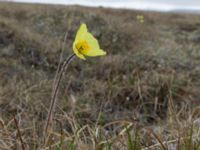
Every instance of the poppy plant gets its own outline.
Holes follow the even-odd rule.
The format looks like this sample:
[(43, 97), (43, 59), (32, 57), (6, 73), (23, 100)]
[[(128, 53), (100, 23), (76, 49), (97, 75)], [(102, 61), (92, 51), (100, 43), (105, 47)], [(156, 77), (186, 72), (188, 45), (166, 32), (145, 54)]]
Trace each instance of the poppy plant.
[[(80, 58), (84, 60), (86, 60), (85, 56), (93, 57), (97, 56), (106, 55), (106, 52), (101, 49), (98, 42), (91, 33), (88, 32), (86, 24), (81, 24), (81, 25), (76, 35), (75, 40), (73, 43), (73, 50), (75, 54), (69, 56), (63, 63), (61, 67), (61, 63), (59, 64), (55, 79), (52, 95), (51, 100), (50, 106), (48, 110), (48, 114), (47, 119), (45, 124), (44, 129), (43, 137), (44, 145), (47, 143), (48, 139), (48, 138), (46, 139), (48, 132), (49, 127), (53, 117), (53, 113), (55, 109), (57, 98), (57, 94), (58, 96), (60, 82), (65, 70), (66, 70), (68, 66), (73, 59), (75, 55)], [(60, 70), (58, 69), (61, 68)]]

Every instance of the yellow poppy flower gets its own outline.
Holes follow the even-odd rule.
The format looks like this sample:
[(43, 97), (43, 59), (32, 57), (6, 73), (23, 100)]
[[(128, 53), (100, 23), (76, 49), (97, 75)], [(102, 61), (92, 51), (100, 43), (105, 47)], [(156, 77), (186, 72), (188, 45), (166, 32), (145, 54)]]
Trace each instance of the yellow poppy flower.
[(106, 55), (106, 52), (101, 49), (98, 42), (92, 34), (88, 32), (86, 24), (81, 24), (81, 25), (76, 35), (75, 40), (73, 44), (73, 50), (74, 52), (77, 56), (78, 57), (84, 60), (86, 60), (85, 56), (95, 57), (96, 56)]
[(144, 16), (142, 15), (137, 15), (136, 18), (140, 23), (144, 23)]

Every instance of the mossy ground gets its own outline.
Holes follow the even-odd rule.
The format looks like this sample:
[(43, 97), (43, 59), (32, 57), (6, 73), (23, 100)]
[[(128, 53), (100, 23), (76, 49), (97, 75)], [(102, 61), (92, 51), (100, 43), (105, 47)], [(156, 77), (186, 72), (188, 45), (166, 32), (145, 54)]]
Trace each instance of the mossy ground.
[[(194, 140), (199, 139), (198, 125), (200, 113), (200, 29), (200, 15), (147, 12), (99, 8), (91, 8), (76, 6), (56, 6), (6, 3), (0, 2), (0, 124), (0, 149), (16, 149), (21, 145), (16, 139), (16, 128), (13, 122), (13, 115), (16, 115), (27, 147), (33, 149), (38, 147), (50, 100), (53, 81), (61, 52), (64, 44), (64, 51), (63, 60), (73, 53), (72, 43), (80, 23), (84, 22), (99, 41), (101, 48), (108, 52), (106, 57), (90, 58), (85, 62), (77, 58), (73, 61), (63, 79), (61, 85), (54, 123), (55, 128), (52, 132), (49, 144), (55, 146), (59, 140), (60, 126), (64, 131), (63, 139), (68, 142), (59, 147), (73, 145), (76, 149), (87, 149), (102, 148), (102, 141), (109, 141), (104, 149), (121, 145), (122, 149), (132, 145), (126, 141), (138, 130), (140, 145), (144, 147), (158, 143), (157, 138), (152, 138), (145, 128), (152, 129), (164, 142), (187, 136), (193, 122)], [(128, 122), (134, 124), (129, 130), (130, 135), (125, 133), (113, 143), (108, 140), (118, 136)], [(144, 24), (137, 20), (137, 15), (144, 15)], [(67, 31), (67, 41), (63, 44), (63, 38)], [(84, 130), (79, 134), (80, 129)], [(184, 144), (188, 145), (187, 140)]]

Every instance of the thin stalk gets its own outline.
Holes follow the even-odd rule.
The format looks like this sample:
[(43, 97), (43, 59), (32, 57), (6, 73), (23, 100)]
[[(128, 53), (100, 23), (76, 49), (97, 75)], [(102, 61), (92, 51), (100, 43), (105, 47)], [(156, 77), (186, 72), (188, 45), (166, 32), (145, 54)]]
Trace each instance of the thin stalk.
[(74, 53), (73, 55), (72, 55), (65, 60), (61, 68), (59, 73), (57, 74), (57, 78), (58, 78), (55, 83), (55, 87), (53, 89), (51, 101), (50, 106), (48, 110), (48, 114), (44, 129), (43, 137), (44, 141), (44, 146), (46, 143), (46, 138), (48, 129), (53, 117), (53, 112), (54, 112), (57, 99), (57, 97), (59, 89), (60, 82), (65, 71), (66, 70), (73, 59), (75, 55)]
[(25, 146), (23, 141), (21, 132), (19, 128), (17, 120), (15, 116), (14, 117), (14, 122), (17, 129), (18, 134), (22, 148), (22, 150), (25, 150)]
[(160, 146), (161, 146), (163, 150), (168, 150), (168, 147), (165, 146), (164, 142), (162, 142), (162, 141), (158, 136), (158, 135), (154, 133), (151, 129), (147, 129), (149, 132), (151, 134), (155, 137), (160, 144)]

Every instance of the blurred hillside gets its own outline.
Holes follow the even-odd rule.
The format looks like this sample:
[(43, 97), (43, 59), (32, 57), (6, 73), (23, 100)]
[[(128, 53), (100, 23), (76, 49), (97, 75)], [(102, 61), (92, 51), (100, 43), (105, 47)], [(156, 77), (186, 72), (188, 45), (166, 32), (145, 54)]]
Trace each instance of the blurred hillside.
[[(0, 118), (7, 122), (13, 118), (13, 114), (19, 114), (21, 119), (20, 126), (24, 128), (32, 126), (33, 120), (39, 128), (42, 126), (46, 117), (51, 93), (53, 80), (59, 60), (60, 53), (62, 49), (64, 35), (67, 31), (67, 40), (65, 44), (64, 59), (73, 53), (72, 48), (72, 43), (80, 23), (85, 22), (88, 26), (89, 31), (91, 31), (99, 41), (102, 48), (107, 52), (107, 56), (98, 58), (90, 58), (86, 61), (82, 61), (77, 58), (71, 64), (67, 73), (62, 81), (61, 89), (58, 102), (57, 117), (64, 111), (69, 114), (74, 114), (80, 123), (91, 123), (96, 122), (101, 110), (100, 123), (102, 125), (111, 121), (120, 120), (133, 120), (138, 119), (141, 124), (150, 125), (160, 122), (165, 122), (168, 114), (169, 98), (173, 101), (175, 110), (179, 112), (179, 115), (183, 120), (188, 117), (185, 112), (191, 110), (190, 115), (195, 118), (199, 115), (198, 107), (200, 98), (200, 15), (184, 14), (173, 14), (124, 10), (97, 8), (91, 8), (76, 6), (59, 6), (16, 4), (6, 3), (0, 2), (0, 78)], [(137, 15), (144, 15), (144, 20), (143, 24), (137, 19)]]

